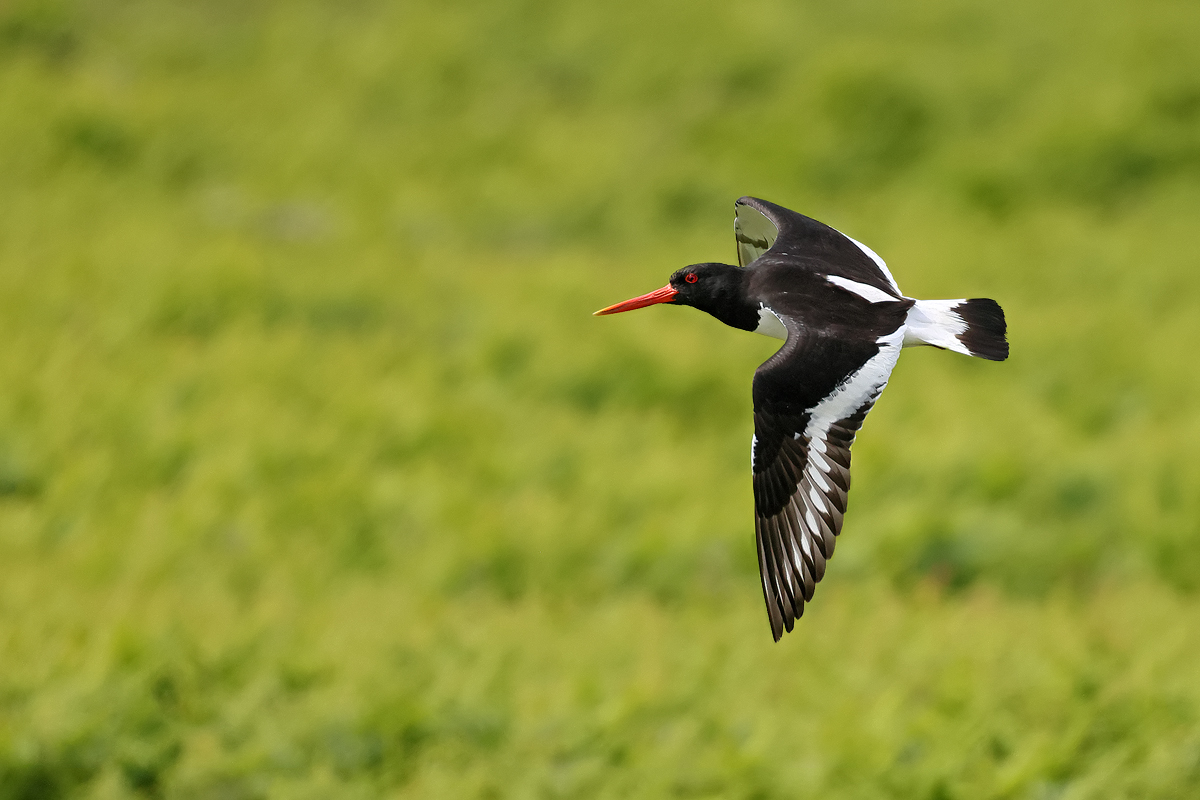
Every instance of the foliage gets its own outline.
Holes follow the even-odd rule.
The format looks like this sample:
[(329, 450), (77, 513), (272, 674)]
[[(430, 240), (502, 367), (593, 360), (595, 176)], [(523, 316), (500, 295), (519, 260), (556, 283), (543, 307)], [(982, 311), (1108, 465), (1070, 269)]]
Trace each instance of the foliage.
[[(1200, 203), (1200, 11), (1187, 3), (782, 3), (570, 3), (17, 0), (0, 6), (0, 739), (0, 798), (651, 797), (1175, 798), (1200, 783), (1200, 420), (1191, 347), (1200, 335), (1194, 227)], [(883, 253), (906, 292), (919, 297), (993, 296), (1007, 309), (1013, 358), (998, 366), (931, 350), (908, 351), (857, 443), (851, 511), (827, 580), (795, 633), (772, 645), (755, 572), (748, 468), (750, 375), (774, 345), (680, 308), (595, 320), (589, 311), (656, 287), (681, 264), (732, 257), (732, 199), (760, 195), (826, 220)]]

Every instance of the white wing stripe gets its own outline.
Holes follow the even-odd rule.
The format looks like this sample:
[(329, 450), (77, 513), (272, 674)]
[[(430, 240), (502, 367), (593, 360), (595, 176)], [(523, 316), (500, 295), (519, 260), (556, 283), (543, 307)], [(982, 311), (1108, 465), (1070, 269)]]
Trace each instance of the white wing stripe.
[(807, 532), (800, 528), (799, 537), (803, 553), (810, 559), (812, 558), (812, 554), (810, 542), (810, 538), (807, 534)]
[[(825, 481), (820, 469), (815, 470), (811, 469), (805, 469), (805, 476), (818, 486), (824, 492), (830, 492), (830, 485)], [(817, 459), (810, 455), (810, 462), (816, 462)]]
[(904, 334), (904, 327), (900, 326), (894, 333), (878, 338), (879, 352), (869, 360), (812, 409), (809, 422), (804, 433), (811, 447), (825, 453), (824, 441), (830, 427), (835, 423), (852, 415), (881, 392), (885, 386), (899, 356)]
[(814, 530), (818, 528), (818, 524), (811, 508), (805, 508), (805, 518), (810, 530)]
[(887, 293), (873, 286), (839, 276), (826, 274), (825, 278), (827, 282), (846, 290), (872, 303), (898, 302), (898, 298)]
[[(811, 498), (814, 508), (819, 512), (824, 511), (824, 499), (817, 490), (816, 488), (810, 485), (809, 490), (809, 497)], [(806, 479), (808, 476), (806, 473)]]

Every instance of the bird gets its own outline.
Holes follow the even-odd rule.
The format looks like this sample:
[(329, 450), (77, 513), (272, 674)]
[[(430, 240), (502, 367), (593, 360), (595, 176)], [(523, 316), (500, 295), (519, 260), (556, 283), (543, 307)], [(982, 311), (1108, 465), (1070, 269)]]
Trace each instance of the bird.
[(599, 317), (660, 304), (692, 306), (732, 327), (783, 340), (781, 347), (755, 371), (752, 387), (754, 426), (751, 455), (757, 553), (763, 594), (774, 641), (793, 629), (824, 575), (843, 524), (850, 485), (850, 449), (867, 415), (886, 386), (903, 347), (930, 346), (988, 360), (1004, 361), (1009, 353), (1003, 309), (992, 299), (919, 300), (903, 295), (884, 260), (864, 244), (819, 221), (770, 202), (747, 196), (735, 201), (735, 232), (738, 266), (707, 261), (675, 270), (664, 288), (595, 311)]

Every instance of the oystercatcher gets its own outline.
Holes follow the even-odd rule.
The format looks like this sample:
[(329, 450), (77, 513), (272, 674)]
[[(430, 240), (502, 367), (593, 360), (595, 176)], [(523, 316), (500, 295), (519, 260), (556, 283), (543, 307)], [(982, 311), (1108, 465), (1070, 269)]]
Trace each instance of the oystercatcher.
[(992, 299), (916, 300), (902, 294), (884, 261), (867, 246), (818, 221), (761, 199), (743, 197), (735, 203), (735, 232), (739, 266), (704, 262), (678, 269), (664, 288), (594, 312), (602, 316), (664, 303), (696, 307), (732, 327), (784, 340), (782, 347), (756, 370), (752, 391), (755, 429), (752, 444), (752, 480), (755, 503), (755, 529), (762, 587), (774, 640), (791, 631), (824, 574), (846, 511), (851, 446), (864, 419), (884, 389), (903, 346), (927, 345), (996, 361), (1007, 359), (1006, 322), (1000, 306)]

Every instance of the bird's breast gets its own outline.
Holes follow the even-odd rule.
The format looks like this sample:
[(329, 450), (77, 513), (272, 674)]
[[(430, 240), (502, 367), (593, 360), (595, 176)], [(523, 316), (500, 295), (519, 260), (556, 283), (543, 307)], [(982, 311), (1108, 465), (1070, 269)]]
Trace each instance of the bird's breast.
[(764, 304), (760, 304), (759, 315), (759, 323), (753, 332), (774, 338), (786, 340), (788, 336), (788, 332), (784, 324), (779, 316)]

